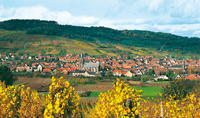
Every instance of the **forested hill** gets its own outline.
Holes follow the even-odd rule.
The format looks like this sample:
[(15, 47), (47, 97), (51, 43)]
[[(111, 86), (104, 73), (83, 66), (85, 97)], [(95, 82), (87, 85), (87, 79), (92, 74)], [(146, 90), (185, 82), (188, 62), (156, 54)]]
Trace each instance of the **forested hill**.
[(61, 25), (54, 21), (34, 20), (22, 20), (15, 19), (11, 20), (0, 22), (0, 28), (5, 30), (26, 31), (26, 34), (36, 34), (60, 36), (65, 37), (78, 39), (86, 41), (90, 41), (113, 43), (118, 44), (118, 43), (126, 45), (142, 47), (151, 48), (155, 49), (160, 50), (161, 47), (164, 46), (162, 50), (184, 54), (191, 53), (196, 54), (200, 54), (200, 38), (194, 37), (191, 38), (179, 36), (167, 33), (155, 32), (148, 31), (132, 30), (115, 30), (110, 28), (102, 27), (85, 27), (79, 26), (65, 25)]

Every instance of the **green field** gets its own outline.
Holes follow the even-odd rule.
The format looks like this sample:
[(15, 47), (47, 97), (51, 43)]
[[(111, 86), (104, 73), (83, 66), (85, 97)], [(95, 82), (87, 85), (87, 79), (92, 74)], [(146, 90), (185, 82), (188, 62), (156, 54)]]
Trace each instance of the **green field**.
[[(151, 99), (153, 97), (155, 97), (155, 99), (160, 92), (161, 94), (162, 87), (135, 87), (133, 88), (138, 89), (143, 91), (142, 94), (143, 98), (148, 97)], [(101, 93), (103, 92), (91, 92), (89, 96), (87, 97), (98, 97), (100, 94)]]
[(93, 92), (95, 91), (89, 93), (91, 94), (87, 97), (97, 97), (101, 94), (99, 93), (105, 93), (103, 92)]
[(161, 93), (162, 87), (135, 87), (135, 88), (143, 91), (142, 94), (143, 98), (147, 97), (152, 98), (153, 97), (157, 97), (158, 94)]

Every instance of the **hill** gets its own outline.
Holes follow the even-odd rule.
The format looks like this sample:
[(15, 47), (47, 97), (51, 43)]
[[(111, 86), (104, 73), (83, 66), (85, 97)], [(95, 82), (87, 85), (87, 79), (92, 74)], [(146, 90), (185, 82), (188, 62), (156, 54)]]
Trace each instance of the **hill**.
[(179, 58), (184, 57), (188, 58), (193, 57), (193, 58), (200, 53), (200, 38), (194, 37), (184, 37), (166, 33), (146, 31), (134, 30), (115, 30), (110, 28), (102, 27), (86, 27), (67, 25), (61, 25), (54, 21), (32, 20), (22, 20), (14, 19), (11, 20), (0, 22), (0, 53), (5, 52), (13, 52), (20, 55), (25, 52), (35, 55), (39, 53), (53, 55), (65, 55), (66, 53), (70, 53), (74, 54), (79, 53), (82, 49), (86, 54), (93, 55), (107, 55), (109, 54), (114, 55), (118, 54), (141, 55), (156, 55), (161, 56), (164, 54), (170, 54), (175, 57)]

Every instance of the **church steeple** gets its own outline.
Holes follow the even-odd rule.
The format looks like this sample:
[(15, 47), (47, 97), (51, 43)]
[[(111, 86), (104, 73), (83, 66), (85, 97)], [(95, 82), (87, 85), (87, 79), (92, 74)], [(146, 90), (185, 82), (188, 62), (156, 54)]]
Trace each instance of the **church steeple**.
[(185, 69), (185, 60), (183, 58), (182, 67), (184, 71)]
[(82, 70), (83, 66), (83, 55), (81, 50), (80, 64), (80, 69), (78, 70)]

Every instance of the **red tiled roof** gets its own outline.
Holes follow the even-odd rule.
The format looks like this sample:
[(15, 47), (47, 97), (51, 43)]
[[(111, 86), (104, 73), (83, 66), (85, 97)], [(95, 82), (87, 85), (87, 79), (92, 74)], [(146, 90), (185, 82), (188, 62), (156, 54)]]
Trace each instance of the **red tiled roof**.
[(23, 70), (25, 68), (23, 67), (16, 67), (16, 70)]
[(52, 70), (50, 69), (43, 69), (43, 72), (50, 72)]
[(9, 68), (11, 69), (11, 70), (16, 68), (16, 66), (13, 66)]
[(200, 77), (199, 76), (198, 74), (191, 74), (186, 77), (184, 78), (187, 79), (192, 80), (196, 80)]
[(72, 68), (70, 69), (71, 71), (76, 70), (76, 68)]
[(118, 73), (122, 74), (122, 71), (120, 70), (114, 70), (113, 73), (119, 72)]
[(50, 65), (47, 67), (51, 68), (55, 68), (57, 66), (53, 65)]
[(59, 71), (67, 70), (65, 68), (57, 68), (58, 72)]
[(151, 56), (145, 56), (145, 58), (154, 58)]
[(39, 63), (32, 63), (32, 66), (34, 66), (38, 64)]
[(49, 63), (44, 63), (44, 65), (49, 65)]

